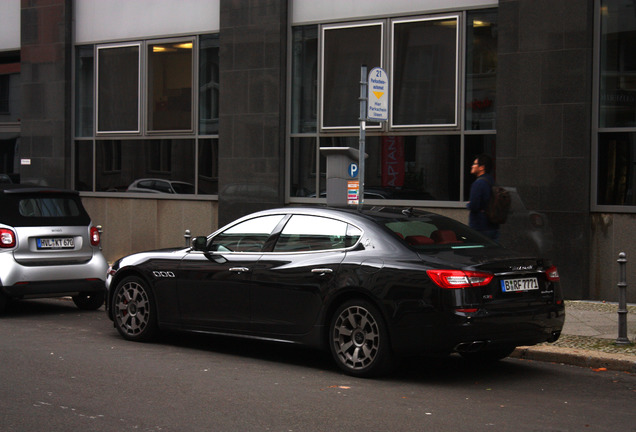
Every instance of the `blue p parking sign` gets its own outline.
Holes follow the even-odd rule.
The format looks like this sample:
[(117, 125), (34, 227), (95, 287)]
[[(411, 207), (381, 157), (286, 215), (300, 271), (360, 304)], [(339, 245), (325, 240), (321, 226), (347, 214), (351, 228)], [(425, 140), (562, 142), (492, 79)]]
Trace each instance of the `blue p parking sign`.
[(351, 178), (355, 178), (358, 176), (358, 172), (359, 168), (357, 163), (350, 163), (349, 167), (348, 168), (348, 173)]

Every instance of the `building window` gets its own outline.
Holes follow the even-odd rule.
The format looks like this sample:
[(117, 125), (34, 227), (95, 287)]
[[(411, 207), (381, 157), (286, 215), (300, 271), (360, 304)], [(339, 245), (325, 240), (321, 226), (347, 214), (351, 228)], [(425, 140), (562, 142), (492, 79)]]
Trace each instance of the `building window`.
[(21, 94), (20, 90), (21, 82), (21, 66), (19, 53), (15, 52), (8, 52), (4, 53), (0, 52), (0, 132), (2, 132), (2, 125), (9, 123), (14, 124), (20, 122), (21, 110)]
[(316, 132), (318, 75), (318, 25), (295, 27), (292, 32), (292, 87), (291, 91), (292, 95), (291, 129), (293, 133), (305, 133)]
[(192, 131), (193, 73), (193, 42), (192, 39), (167, 42), (148, 43), (147, 47), (148, 65), (148, 84), (147, 97), (148, 131)]
[(458, 89), (458, 16), (422, 19), (410, 19), (393, 21), (392, 87), (392, 127), (455, 127), (458, 123), (457, 101)]
[(198, 194), (218, 194), (218, 138), (216, 139), (199, 139), (198, 144), (198, 183)]
[(597, 205), (636, 205), (636, 199), (634, 195), (636, 190), (636, 174), (633, 168), (636, 164), (636, 132), (627, 132), (623, 133), (605, 133), (599, 135), (597, 198)]
[(596, 147), (596, 204), (600, 206), (636, 206), (636, 59), (633, 54), (636, 49), (636, 22), (633, 18), (636, 14), (636, 3), (616, 0), (601, 0), (596, 4), (599, 8), (600, 24), (599, 45), (598, 132)]
[(2, 74), (4, 75), (0, 75), (0, 115), (6, 115), (10, 114), (10, 75), (6, 74), (6, 75)]
[(93, 176), (94, 170), (93, 159), (93, 141), (75, 141), (74, 150), (74, 181), (75, 189), (79, 191), (93, 191)]
[(619, 127), (636, 127), (636, 57), (634, 53), (636, 49), (636, 22), (633, 18), (636, 13), (636, 4), (632, 2), (627, 2), (612, 0), (603, 0), (601, 8), (600, 76), (600, 128)]
[[(172, 193), (177, 194), (218, 194), (218, 112), (219, 60), (218, 35), (201, 35), (171, 39), (142, 41), (118, 44), (77, 46), (75, 50), (75, 98), (74, 185), (77, 190), (92, 192), (134, 192), (142, 194)], [(98, 122), (93, 130), (92, 121), (95, 117)], [(93, 94), (98, 96), (93, 104)]]
[(112, 46), (98, 47), (97, 76), (97, 133), (136, 133), (140, 132), (139, 109), (140, 47), (137, 43), (136, 45)]
[(459, 175), (461, 168), (460, 135), (410, 135), (408, 136), (378, 136), (367, 139), (367, 152), (369, 156), (366, 161), (365, 199), (373, 199), (459, 201), (460, 189)]
[(495, 130), (496, 79), (497, 65), (497, 13), (492, 11), (467, 12), (466, 55), (465, 116), (465, 128), (469, 130)]
[(291, 170), (290, 175), (291, 197), (316, 197), (317, 183), (316, 171), (317, 163), (317, 150), (315, 137), (296, 137), (291, 140), (290, 150)]
[(219, 110), (219, 83), (220, 79), (219, 68), (219, 39), (217, 34), (212, 35), (202, 35), (200, 38), (199, 63), (199, 134), (218, 134)]
[(360, 86), (361, 66), (366, 65), (370, 67), (382, 66), (382, 53), (383, 23), (366, 23), (358, 25), (343, 27), (344, 26), (323, 27), (322, 120), (322, 130), (356, 127), (359, 123), (360, 112), (359, 104), (355, 103), (360, 95)]
[(497, 9), (486, 9), (436, 15), (393, 18), (355, 23), (316, 24), (292, 28), (290, 131), (289, 136), (289, 202), (309, 202), (326, 197), (326, 159), (320, 152), (320, 147), (359, 147), (359, 125), (360, 65), (365, 64), (370, 69), (377, 66), (384, 67), (389, 77), (391, 96), (389, 122), (366, 124), (365, 203), (406, 205), (408, 201), (422, 206), (425, 201), (439, 206), (464, 207), (473, 178), (470, 174), (470, 163), (478, 153), (495, 154), (496, 137), (495, 122), (495, 105), (497, 34)]
[[(119, 140), (97, 140), (96, 145), (96, 187), (97, 192), (125, 192), (137, 181), (144, 179), (163, 180), (160, 184), (165, 184), (165, 181), (183, 183), (192, 188), (195, 182), (194, 171), (195, 148), (193, 139), (130, 140), (123, 139)], [(156, 189), (150, 188), (152, 193), (166, 192), (159, 185)], [(145, 191), (134, 190), (134, 192), (149, 192)]]
[(75, 135), (81, 137), (89, 137), (93, 135), (94, 97), (94, 50), (92, 45), (90, 46), (81, 46), (76, 49), (75, 86)]

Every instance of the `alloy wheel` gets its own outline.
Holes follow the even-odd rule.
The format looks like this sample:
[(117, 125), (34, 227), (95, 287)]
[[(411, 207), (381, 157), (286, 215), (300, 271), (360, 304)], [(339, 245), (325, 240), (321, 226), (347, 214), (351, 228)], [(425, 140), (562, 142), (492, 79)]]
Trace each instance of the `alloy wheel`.
[(123, 336), (132, 339), (141, 340), (147, 338), (153, 326), (151, 301), (147, 289), (135, 278), (125, 280), (119, 285), (114, 297), (113, 306), (115, 321), (117, 328)]
[(334, 356), (348, 369), (353, 371), (366, 369), (373, 365), (380, 352), (381, 346), (381, 334), (379, 325), (375, 317), (365, 307), (354, 305), (346, 308), (338, 315), (334, 322), (332, 330), (332, 341), (334, 352)]

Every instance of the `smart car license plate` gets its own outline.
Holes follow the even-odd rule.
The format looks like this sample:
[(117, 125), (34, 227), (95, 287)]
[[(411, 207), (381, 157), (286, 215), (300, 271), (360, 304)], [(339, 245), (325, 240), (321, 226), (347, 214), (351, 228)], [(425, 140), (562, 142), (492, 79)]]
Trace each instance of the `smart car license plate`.
[(37, 238), (37, 249), (71, 249), (75, 247), (74, 242), (74, 238)]
[(513, 279), (501, 280), (501, 286), (503, 292), (511, 292), (526, 291), (535, 290), (539, 289), (538, 280), (535, 276), (535, 278), (527, 278)]

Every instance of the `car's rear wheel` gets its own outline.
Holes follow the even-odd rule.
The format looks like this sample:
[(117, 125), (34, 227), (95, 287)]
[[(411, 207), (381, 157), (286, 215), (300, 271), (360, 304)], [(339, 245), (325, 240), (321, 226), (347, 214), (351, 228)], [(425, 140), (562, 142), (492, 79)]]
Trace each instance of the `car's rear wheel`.
[(467, 360), (473, 363), (480, 364), (485, 364), (495, 362), (503, 359), (507, 357), (515, 350), (516, 346), (509, 346), (504, 346), (492, 349), (474, 352), (461, 352), (460, 355)]
[(4, 313), (6, 309), (8, 301), (8, 299), (4, 294), (0, 293), (0, 313)]
[(78, 308), (82, 310), (96, 310), (100, 308), (104, 303), (104, 299), (105, 297), (103, 293), (96, 293), (92, 294), (82, 294), (72, 297), (73, 301)]
[(156, 307), (153, 296), (146, 282), (140, 278), (135, 276), (125, 277), (116, 287), (113, 295), (112, 310), (115, 326), (118, 331), (125, 339), (137, 341), (149, 341), (156, 337), (158, 330), (156, 312)]
[(353, 300), (345, 303), (338, 308), (334, 314), (329, 327), (329, 343), (332, 354), (339, 367), (349, 375), (361, 377), (377, 376), (388, 371), (391, 365), (391, 353), (387, 329), (379, 310), (369, 302), (362, 300)]

